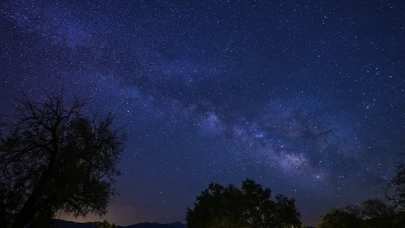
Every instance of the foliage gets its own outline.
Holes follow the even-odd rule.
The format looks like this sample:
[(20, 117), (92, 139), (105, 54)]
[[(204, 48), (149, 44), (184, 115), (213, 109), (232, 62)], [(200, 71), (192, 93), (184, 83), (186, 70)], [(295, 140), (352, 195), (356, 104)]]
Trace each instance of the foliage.
[(257, 184), (252, 180), (247, 179), (243, 183), (240, 189), (232, 185), (225, 187), (218, 184), (210, 184), (208, 188), (197, 197), (197, 201), (193, 209), (188, 208), (186, 219), (189, 228), (211, 228), (216, 227), (220, 228), (251, 227), (259, 228), (270, 227), (278, 228), (285, 227), (291, 227), (293, 228), (301, 226), (300, 218), (300, 214), (297, 209), (294, 200), (278, 194), (273, 201), (271, 198), (271, 190), (267, 188), (262, 188), (261, 184)]
[(34, 102), (26, 96), (18, 101), (19, 105), (14, 115), (6, 119), (6, 123), (1, 125), (0, 136), (0, 200), (0, 227), (23, 227), (31, 222), (31, 225), (48, 223), (57, 211), (62, 211), (78, 216), (84, 216), (91, 212), (101, 215), (105, 214), (110, 198), (116, 194), (112, 184), (119, 172), (116, 168), (120, 153), (123, 149), (124, 134), (120, 131), (112, 128), (113, 118), (110, 114), (102, 118), (90, 117), (83, 115), (85, 104), (75, 98), (70, 106), (65, 104), (62, 95), (48, 95), (46, 100), (42, 103)]
[(320, 228), (340, 228), (349, 227), (384, 228), (389, 227), (394, 228), (398, 227), (399, 228), (405, 227), (405, 165), (402, 164), (397, 167), (397, 171), (393, 178), (388, 185), (388, 190), (391, 190), (391, 194), (388, 194), (388, 204), (376, 199), (364, 201), (360, 206), (349, 206), (343, 209), (334, 209), (323, 217), (318, 226)]
[(405, 210), (405, 164), (402, 164), (397, 167), (397, 172), (392, 180), (390, 184), (392, 184), (389, 186), (393, 189), (393, 193), (390, 197), (396, 207), (401, 210)]
[(108, 221), (104, 220), (103, 223), (101, 223), (95, 227), (98, 228), (117, 228), (117, 225), (113, 223), (111, 225)]
[(396, 211), (394, 207), (388, 205), (379, 200), (374, 199), (372, 200), (368, 200), (364, 202), (359, 206), (349, 206), (345, 208), (341, 209), (334, 209), (323, 217), (321, 221), (318, 226), (318, 228), (349, 228), (353, 227), (366, 228), (384, 228), (389, 227), (393, 228), (400, 227), (404, 227), (405, 218), (404, 213), (400, 211)]
[(333, 209), (333, 210), (324, 216), (318, 226), (318, 228), (352, 228), (356, 227), (360, 228), (363, 227), (362, 220), (355, 215), (345, 210), (337, 209)]

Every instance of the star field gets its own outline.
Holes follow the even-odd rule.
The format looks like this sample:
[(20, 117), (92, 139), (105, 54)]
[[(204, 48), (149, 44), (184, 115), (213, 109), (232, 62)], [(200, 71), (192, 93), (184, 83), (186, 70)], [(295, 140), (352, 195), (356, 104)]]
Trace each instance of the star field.
[[(122, 175), (116, 185), (120, 195), (112, 203), (106, 218), (118, 224), (130, 224), (147, 221), (167, 222), (184, 221), (187, 206), (192, 206), (197, 194), (212, 182), (239, 185), (244, 178), (252, 178), (275, 192), (296, 198), (304, 223), (315, 224), (321, 215), (332, 208), (384, 195), (378, 182), (390, 178), (399, 153), (404, 152), (405, 117), (405, 4), (400, 1), (278, 1), (160, 1), (156, 0), (116, 1), (56, 1), (15, 0), (1, 2), (0, 8), (0, 109), (6, 113), (12, 112), (14, 107), (11, 97), (20, 95), (22, 89), (32, 98), (38, 100), (44, 99), (44, 91), (59, 91), (63, 88), (68, 97), (74, 93), (88, 100), (88, 112), (106, 113), (111, 112), (116, 116), (116, 126), (125, 126), (130, 134), (119, 165)], [(91, 216), (87, 220), (99, 219)]]

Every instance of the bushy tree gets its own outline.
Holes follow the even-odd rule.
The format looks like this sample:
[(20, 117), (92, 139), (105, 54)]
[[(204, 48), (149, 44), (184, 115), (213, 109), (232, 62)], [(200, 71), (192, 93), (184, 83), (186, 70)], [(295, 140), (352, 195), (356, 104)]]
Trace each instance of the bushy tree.
[(388, 227), (393, 228), (400, 228), (405, 227), (405, 165), (403, 163), (397, 166), (396, 174), (394, 176), (388, 184), (387, 189), (387, 201), (385, 204), (383, 201), (374, 199), (365, 201), (358, 206), (349, 206), (343, 209), (334, 209), (323, 217), (318, 226), (320, 228), (327, 228), (356, 227), (379, 228), (384, 228)]
[(321, 221), (318, 226), (320, 228), (348, 228), (352, 227), (369, 228), (384, 228), (388, 227), (393, 228), (399, 227), (404, 227), (404, 216), (403, 212), (396, 211), (394, 207), (386, 204), (380, 200), (372, 199), (373, 200), (368, 200), (359, 205), (349, 206), (345, 208), (341, 209), (334, 209), (323, 217)]
[(189, 228), (210, 228), (214, 227), (223, 228), (247, 227), (264, 228), (270, 227), (279, 228), (289, 227), (293, 228), (301, 226), (300, 218), (300, 214), (296, 207), (294, 200), (278, 194), (273, 200), (271, 197), (271, 190), (263, 187), (252, 180), (247, 179), (243, 183), (241, 189), (231, 185), (225, 187), (218, 184), (210, 184), (208, 188), (199, 195), (193, 209), (188, 208), (186, 219)]
[(117, 228), (117, 225), (113, 223), (111, 225), (108, 221), (104, 220), (104, 221), (96, 226), (96, 228)]
[(0, 137), (0, 211), (1, 227), (21, 228), (30, 223), (32, 227), (38, 224), (47, 224), (57, 211), (62, 211), (78, 216), (86, 216), (89, 212), (101, 215), (105, 213), (110, 198), (116, 194), (112, 184), (119, 173), (116, 167), (120, 154), (123, 149), (124, 133), (112, 128), (113, 118), (110, 114), (102, 118), (85, 116), (83, 110), (86, 104), (75, 98), (70, 106), (66, 104), (61, 94), (52, 94), (43, 102), (38, 103), (31, 100), (26, 96), (18, 101), (19, 105), (14, 115), (6, 118), (1, 126)]
[(318, 228), (352, 228), (357, 227), (355, 228), (360, 228), (364, 227), (363, 225), (363, 221), (359, 218), (355, 214), (343, 209), (332, 209), (332, 211), (325, 215), (322, 219), (318, 225)]

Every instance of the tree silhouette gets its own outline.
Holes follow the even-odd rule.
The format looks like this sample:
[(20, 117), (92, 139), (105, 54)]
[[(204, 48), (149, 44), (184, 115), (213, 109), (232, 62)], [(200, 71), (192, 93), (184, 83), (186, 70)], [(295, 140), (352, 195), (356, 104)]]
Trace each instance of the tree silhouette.
[(293, 228), (301, 226), (300, 218), (300, 214), (296, 208), (294, 200), (278, 194), (273, 201), (271, 198), (271, 190), (263, 187), (252, 180), (247, 179), (243, 183), (240, 189), (232, 185), (225, 187), (218, 184), (212, 184), (197, 197), (197, 201), (193, 209), (188, 208), (186, 219), (189, 228), (210, 228), (214, 227), (221, 228), (233, 228), (237, 227), (241, 228), (248, 227), (263, 228), (272, 227), (276, 228), (280, 227), (289, 227)]
[(397, 166), (397, 171), (393, 178), (389, 182), (387, 188), (387, 203), (376, 199), (367, 200), (359, 205), (352, 205), (342, 209), (334, 209), (323, 217), (322, 218), (318, 226), (320, 228), (333, 228), (356, 227), (384, 228), (388, 227), (395, 228), (401, 228), (405, 227), (405, 164), (401, 164)]
[(397, 172), (392, 180), (389, 187), (393, 188), (393, 195), (389, 197), (393, 202), (396, 207), (401, 210), (405, 210), (405, 164), (402, 164), (397, 167)]
[(111, 225), (108, 221), (104, 220), (103, 223), (98, 224), (96, 227), (97, 228), (117, 228), (117, 225), (113, 223)]
[(349, 206), (343, 209), (334, 209), (323, 217), (321, 221), (318, 226), (320, 228), (348, 228), (352, 227), (369, 228), (387, 228), (385, 227), (399, 228), (404, 227), (404, 213), (400, 211), (395, 210), (395, 207), (388, 205), (381, 201), (376, 199), (372, 199), (363, 202), (362, 204), (353, 206)]
[(82, 113), (86, 104), (75, 97), (71, 105), (65, 105), (62, 94), (48, 94), (47, 98), (43, 103), (34, 102), (24, 95), (22, 99), (18, 100), (19, 105), (14, 115), (10, 117), (1, 125), (0, 136), (0, 211), (1, 227), (21, 228), (30, 223), (32, 227), (38, 224), (48, 223), (57, 211), (62, 211), (78, 216), (84, 216), (91, 212), (100, 215), (105, 214), (110, 198), (115, 195), (115, 189), (111, 186), (119, 172), (116, 167), (120, 154), (123, 149), (124, 136), (123, 132), (112, 128), (113, 118), (110, 114), (101, 118), (94, 117), (90, 118)]
[(357, 214), (355, 214), (343, 209), (332, 209), (332, 211), (325, 215), (322, 219), (318, 225), (318, 228), (352, 228), (356, 227), (357, 228), (361, 228), (365, 227), (362, 220), (355, 215)]

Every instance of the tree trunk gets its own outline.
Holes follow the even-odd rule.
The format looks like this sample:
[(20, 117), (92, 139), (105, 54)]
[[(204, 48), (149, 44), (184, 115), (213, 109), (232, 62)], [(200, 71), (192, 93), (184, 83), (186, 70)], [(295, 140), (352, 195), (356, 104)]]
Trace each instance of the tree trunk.
[(23, 228), (27, 225), (28, 225), (35, 215), (35, 206), (37, 202), (37, 194), (32, 194), (28, 199), (21, 210), (20, 211), (14, 221), (11, 227), (12, 228)]
[(17, 216), (14, 220), (12, 225), (11, 228), (23, 228), (29, 224), (33, 219), (38, 209), (38, 205), (37, 207), (38, 201), (42, 195), (46, 185), (50, 180), (52, 175), (52, 168), (51, 164), (48, 169), (38, 183), (36, 187), (25, 203), (23, 207), (20, 211)]

